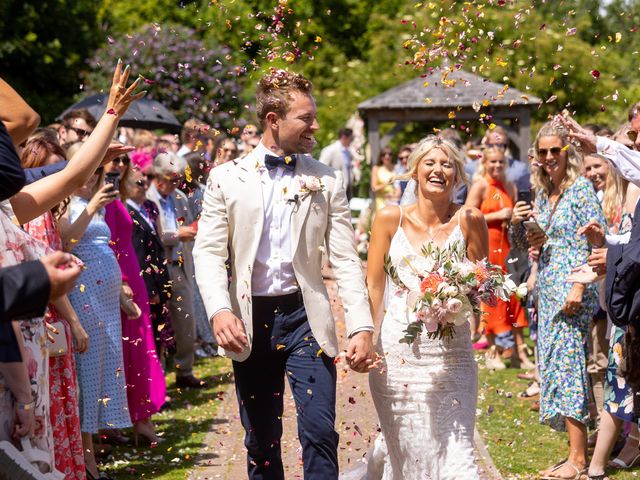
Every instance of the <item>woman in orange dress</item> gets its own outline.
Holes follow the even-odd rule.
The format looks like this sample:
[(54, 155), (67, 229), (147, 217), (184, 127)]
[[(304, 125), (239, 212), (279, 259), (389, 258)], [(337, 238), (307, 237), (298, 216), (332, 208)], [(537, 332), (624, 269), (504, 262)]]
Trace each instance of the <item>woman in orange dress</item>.
[[(506, 159), (504, 151), (499, 149), (491, 149), (483, 151), (483, 158), (474, 177), (474, 181), (467, 198), (466, 204), (480, 209), (484, 215), (489, 229), (489, 262), (501, 266), (506, 273), (506, 260), (509, 252), (508, 227), (512, 214), (516, 192), (516, 186), (506, 180)], [(516, 345), (512, 365), (528, 364), (522, 333), (522, 329), (527, 323), (524, 310), (519, 300), (513, 295), (509, 302), (499, 300), (495, 306), (482, 304), (483, 317), (481, 321), (490, 348), (486, 354), (487, 367), (491, 369), (505, 369), (495, 344), (495, 336), (513, 330)]]

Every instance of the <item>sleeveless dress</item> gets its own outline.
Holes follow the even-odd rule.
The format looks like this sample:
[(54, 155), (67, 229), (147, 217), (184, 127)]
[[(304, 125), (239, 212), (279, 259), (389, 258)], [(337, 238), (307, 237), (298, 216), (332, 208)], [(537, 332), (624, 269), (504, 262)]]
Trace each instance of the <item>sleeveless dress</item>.
[[(90, 341), (88, 350), (81, 354), (76, 354), (76, 366), (80, 392), (79, 403), (81, 426), (82, 432), (97, 433), (99, 429), (126, 428), (132, 426), (127, 401), (119, 298), (121, 286), (121, 272), (115, 256), (109, 245), (111, 238), (111, 233), (104, 219), (104, 208), (93, 216), (83, 236), (73, 244), (71, 252), (84, 262), (85, 267), (77, 281), (76, 286), (68, 295), (83, 327), (89, 336)], [(69, 207), (69, 220), (74, 223), (86, 208), (88, 201), (78, 196), (72, 198)]]
[(122, 345), (129, 412), (133, 422), (144, 420), (158, 412), (165, 401), (166, 385), (164, 375), (155, 346), (149, 307), (149, 301), (145, 284), (141, 274), (141, 269), (132, 242), (133, 222), (126, 208), (120, 200), (116, 199), (105, 207), (105, 221), (111, 232), (111, 240), (110, 245), (115, 254), (124, 281), (128, 283), (134, 294), (134, 300), (141, 310), (142, 314), (138, 319), (130, 319), (121, 311), (122, 335)]
[[(379, 419), (381, 431), (366, 465), (344, 475), (342, 479), (392, 480), (427, 479), (433, 480), (478, 479), (479, 475), (475, 462), (473, 442), (478, 387), (477, 365), (473, 357), (469, 322), (456, 327), (452, 338), (432, 339), (423, 334), (411, 345), (399, 342), (402, 332), (410, 322), (414, 321), (414, 314), (406, 308), (406, 292), (399, 290), (387, 275), (385, 294), (385, 314), (376, 348), (383, 361), (382, 367), (371, 372), (369, 376), (371, 394)], [(396, 269), (404, 259), (417, 256), (402, 227), (402, 212), (400, 224), (390, 244), (389, 256)], [(458, 223), (443, 246), (448, 247), (456, 243), (466, 252), (465, 241), (459, 223), (459, 214)]]
[[(485, 333), (492, 334), (501, 334), (511, 330), (512, 326), (521, 327), (527, 327), (527, 322), (523, 306), (514, 294), (508, 302), (499, 299), (495, 307), (484, 304), (480, 305), (484, 316), (481, 320), (485, 325)], [(510, 248), (507, 224), (501, 220), (495, 220), (487, 223), (489, 236), (489, 260), (492, 264), (501, 266), (506, 273), (506, 263)], [(485, 195), (480, 206), (480, 210), (484, 214), (497, 212), (505, 208), (513, 208), (514, 204), (502, 182), (485, 175), (484, 179), (488, 185)]]
[(393, 194), (395, 190), (394, 180), (396, 175), (394, 171), (387, 170), (384, 166), (380, 165), (376, 170), (377, 180), (379, 183), (386, 184), (385, 188), (375, 193), (375, 204), (376, 212), (388, 205), (387, 195)]

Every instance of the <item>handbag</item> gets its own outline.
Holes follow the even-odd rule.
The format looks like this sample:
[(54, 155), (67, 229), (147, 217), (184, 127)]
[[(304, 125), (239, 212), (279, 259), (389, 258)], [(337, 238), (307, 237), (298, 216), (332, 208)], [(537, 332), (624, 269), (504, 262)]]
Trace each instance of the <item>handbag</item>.
[(50, 357), (56, 357), (65, 355), (69, 350), (66, 333), (65, 326), (60, 320), (49, 324), (48, 332), (49, 340), (48, 348)]

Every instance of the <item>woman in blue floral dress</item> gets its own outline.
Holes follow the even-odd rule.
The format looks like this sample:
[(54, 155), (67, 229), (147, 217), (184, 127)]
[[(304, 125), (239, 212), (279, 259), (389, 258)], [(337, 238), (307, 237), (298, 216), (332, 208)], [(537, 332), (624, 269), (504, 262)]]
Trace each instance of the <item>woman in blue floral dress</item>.
[(573, 269), (585, 264), (591, 250), (586, 238), (577, 234), (577, 230), (592, 220), (605, 224), (601, 207), (591, 183), (580, 175), (581, 156), (569, 142), (564, 128), (547, 123), (539, 131), (534, 146), (534, 160), (532, 172), (532, 182), (536, 189), (538, 220), (546, 235), (529, 235), (531, 246), (540, 247), (537, 278), (539, 327), (538, 333), (539, 367), (541, 381), (540, 420), (557, 430), (569, 432), (570, 449), (567, 461), (541, 472), (541, 479), (580, 478), (587, 464), (588, 379), (586, 369), (586, 355), (589, 322), (597, 306), (597, 292), (595, 286), (568, 282), (567, 278)]

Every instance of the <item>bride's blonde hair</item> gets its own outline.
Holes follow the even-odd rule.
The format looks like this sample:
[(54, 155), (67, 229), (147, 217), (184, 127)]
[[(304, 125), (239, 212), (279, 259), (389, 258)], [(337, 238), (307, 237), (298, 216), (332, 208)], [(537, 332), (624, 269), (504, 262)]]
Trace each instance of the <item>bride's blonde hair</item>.
[[(410, 180), (416, 175), (418, 167), (423, 158), (435, 149), (441, 149), (454, 164), (456, 177), (455, 178), (455, 186), (458, 187), (463, 184), (467, 184), (467, 176), (464, 169), (465, 161), (464, 153), (452, 142), (435, 135), (429, 135), (420, 141), (416, 148), (411, 153), (407, 162), (409, 167), (407, 173), (397, 178), (403, 180)], [(416, 183), (416, 194), (418, 187)]]

